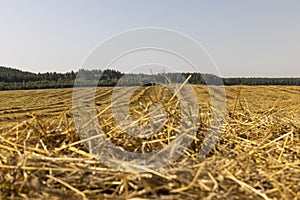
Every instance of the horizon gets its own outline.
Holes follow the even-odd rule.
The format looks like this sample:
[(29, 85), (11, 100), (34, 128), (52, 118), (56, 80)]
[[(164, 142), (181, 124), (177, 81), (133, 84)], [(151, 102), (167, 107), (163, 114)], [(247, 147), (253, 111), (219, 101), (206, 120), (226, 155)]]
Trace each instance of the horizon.
[[(1, 67), (17, 70), (19, 70), (23, 72), (27, 72), (36, 74), (41, 73), (41, 74), (46, 73), (54, 73), (54, 72), (63, 74), (65, 73), (72, 72), (72, 71), (76, 73), (79, 72), (77, 71), (83, 68), (80, 68), (76, 70), (72, 70), (63, 72), (51, 71), (39, 72), (35, 72), (31, 71), (23, 70), (22, 69), (10, 66), (0, 66)], [(237, 77), (231, 76), (220, 76), (220, 78), (268, 78), (266, 79), (271, 78), (285, 78), (289, 79), (289, 78), (293, 79), (296, 78), (300, 78), (300, 76), (291, 77), (285, 76), (282, 77), (278, 76), (270, 77), (272, 76), (243, 76), (245, 77), (239, 76), (235, 76)], [(200, 72), (184, 72), (179, 71), (177, 72), (174, 73), (198, 73)], [(156, 73), (152, 73), (154, 74), (169, 73), (173, 73), (175, 72), (158, 72)], [(123, 71), (115, 70), (127, 75), (129, 73), (127, 73)], [(217, 76), (219, 76), (218, 75), (211, 73), (202, 73), (201, 71), (201, 74), (211, 74)], [(151, 75), (151, 73), (150, 73), (142, 73), (140, 74)], [(114, 70), (116, 69), (106, 68), (110, 70)], [(137, 74), (139, 73), (134, 73)], [(101, 70), (100, 68), (99, 70)]]
[[(230, 1), (226, 2), (172, 1), (168, 0), (163, 2), (156, 0), (150, 2), (130, 1), (125, 2), (116, 0), (108, 2), (102, 1), (53, 1), (47, 0), (42, 2), (31, 0), (26, 2), (14, 1), (2, 1), (1, 5), (3, 10), (0, 15), (0, 26), (2, 31), (0, 39), (0, 66), (7, 66), (36, 73), (51, 72), (63, 73), (77, 70), (82, 67), (86, 59), (98, 45), (117, 33), (142, 27), (157, 27), (166, 28), (181, 32), (196, 40), (205, 48), (217, 66), (220, 77), (300, 77), (300, 11), (300, 2), (291, 0), (282, 2), (269, 0), (261, 2), (257, 0), (249, 2)], [(119, 66), (124, 66), (116, 69), (120, 71), (129, 71), (131, 64), (126, 58)], [(178, 67), (177, 71), (184, 71), (186, 67)], [(212, 73), (205, 68), (204, 73)]]

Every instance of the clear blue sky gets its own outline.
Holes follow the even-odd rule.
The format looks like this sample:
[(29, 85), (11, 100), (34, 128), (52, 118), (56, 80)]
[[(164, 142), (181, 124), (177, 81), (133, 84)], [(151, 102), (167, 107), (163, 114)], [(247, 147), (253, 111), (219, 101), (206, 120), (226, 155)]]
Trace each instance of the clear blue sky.
[(80, 0), (32, 0), (22, 1), (8, 0), (0, 2), (0, 65), (14, 67), (35, 72), (55, 71), (64, 72), (80, 68), (84, 60), (97, 45), (109, 37), (120, 32), (134, 28), (147, 26), (164, 27), (180, 31), (192, 37), (205, 46), (217, 64), (222, 76), (278, 76), (283, 77), (300, 76), (300, 0), (285, 0), (221, 1), (147, 0), (110, 0), (104, 1)]

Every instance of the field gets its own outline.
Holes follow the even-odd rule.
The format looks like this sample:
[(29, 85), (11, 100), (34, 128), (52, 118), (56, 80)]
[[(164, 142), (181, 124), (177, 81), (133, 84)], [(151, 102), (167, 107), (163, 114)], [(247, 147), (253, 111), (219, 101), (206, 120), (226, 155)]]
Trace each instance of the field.
[[(210, 116), (211, 110), (208, 92), (205, 86), (192, 86), (198, 98), (201, 115), (201, 129), (194, 135), (193, 142), (180, 158), (165, 169), (154, 171), (149, 169), (146, 173), (122, 172), (108, 167), (91, 156), (81, 142), (74, 124), (72, 109), (72, 89), (59, 89), (16, 91), (0, 91), (0, 199), (60, 199), (64, 198), (71, 199), (300, 199), (300, 87), (294, 86), (226, 86), (226, 114), (225, 123), (219, 140), (206, 158), (198, 159), (199, 147), (210, 123)], [(98, 109), (109, 108), (98, 117), (99, 125), (105, 129), (108, 137), (115, 144), (121, 146), (125, 150), (139, 152), (144, 151), (149, 152), (155, 149), (168, 145), (176, 133), (176, 123), (172, 120), (158, 136), (152, 136), (150, 141), (144, 143), (126, 136), (118, 130), (113, 131), (115, 126), (109, 107), (113, 88), (103, 87), (97, 89), (96, 104)], [(162, 88), (156, 89), (156, 85), (139, 89), (130, 100), (130, 111), (137, 122), (143, 124), (147, 115), (144, 111), (150, 101), (145, 96), (154, 96), (162, 101), (166, 101), (172, 95)], [(180, 118), (176, 110), (176, 98), (171, 104), (168, 114), (172, 113), (171, 117)], [(123, 88), (124, 95), (128, 92), (128, 88)], [(160, 93), (164, 96), (157, 97)]]

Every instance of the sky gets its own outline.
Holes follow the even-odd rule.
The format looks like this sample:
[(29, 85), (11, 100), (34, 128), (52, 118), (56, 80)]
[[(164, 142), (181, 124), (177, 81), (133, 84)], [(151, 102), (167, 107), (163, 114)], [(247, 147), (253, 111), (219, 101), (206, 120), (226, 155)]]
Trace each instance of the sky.
[(190, 36), (204, 47), (218, 67), (219, 75), (226, 77), (300, 77), (300, 0), (258, 0), (248, 1), (230, 0), (226, 1), (174, 0), (112, 0), (108, 1), (84, 0), (28, 0), (24, 1), (10, 0), (4, 1), (0, 0), (0, 66), (7, 66), (34, 72), (45, 72), (50, 71), (65, 72), (81, 68), (85, 60), (96, 47), (110, 37), (124, 31), (144, 27), (160, 27), (175, 30)]

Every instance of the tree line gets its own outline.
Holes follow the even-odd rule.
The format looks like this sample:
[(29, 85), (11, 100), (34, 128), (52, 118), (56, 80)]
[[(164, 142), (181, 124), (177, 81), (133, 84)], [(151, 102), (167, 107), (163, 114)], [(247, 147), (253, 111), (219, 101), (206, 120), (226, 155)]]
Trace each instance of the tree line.
[(89, 86), (94, 85), (103, 86), (128, 85), (144, 85), (153, 82), (162, 83), (168, 81), (175, 83), (182, 83), (185, 79), (189, 77), (189, 84), (213, 84), (217, 85), (221, 84), (228, 85), (281, 85), (300, 86), (300, 78), (259, 78), (255, 77), (251, 78), (220, 78), (212, 74), (190, 73), (170, 73), (154, 75), (140, 74), (125, 74), (113, 69), (99, 70), (89, 70), (81, 69), (76, 72), (73, 71), (64, 73), (49, 72), (45, 73), (37, 73), (27, 72), (16, 69), (5, 67), (0, 67), (0, 90), (36, 89), (57, 88), (62, 88), (73, 87), (76, 79), (76, 86)]

